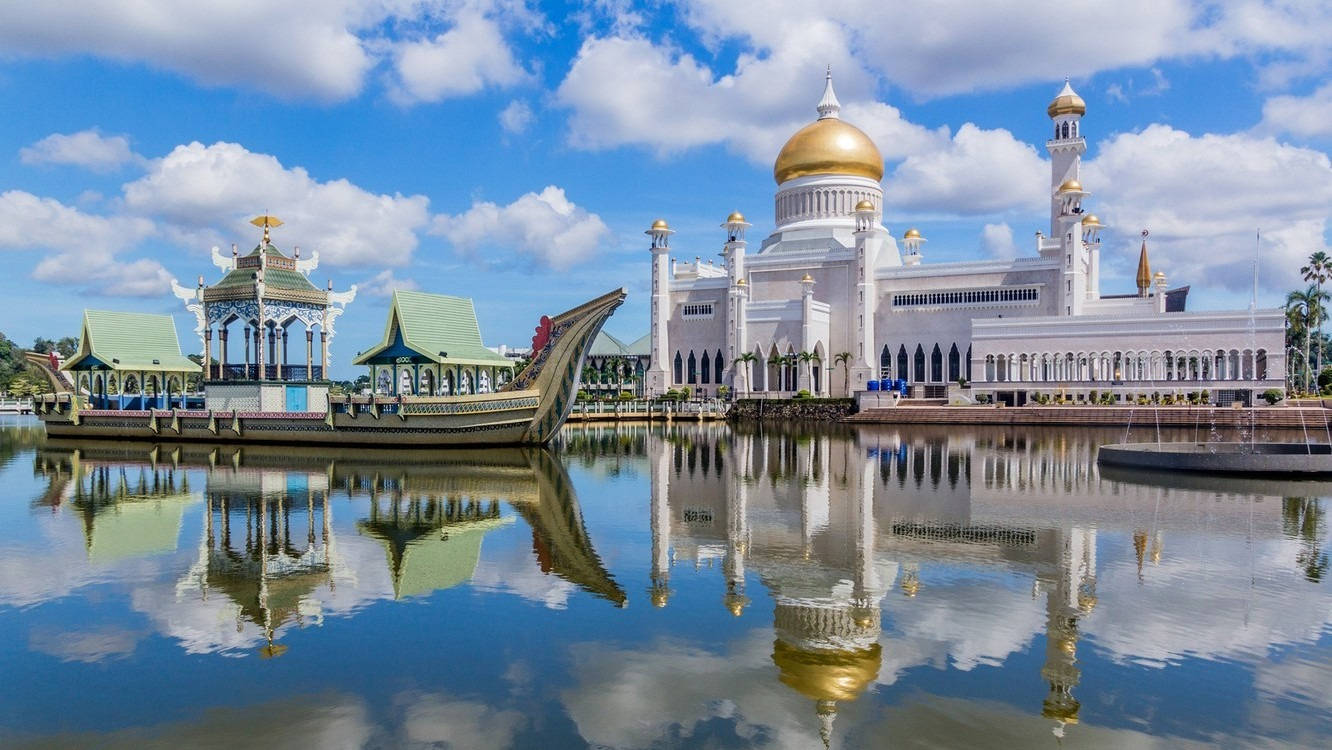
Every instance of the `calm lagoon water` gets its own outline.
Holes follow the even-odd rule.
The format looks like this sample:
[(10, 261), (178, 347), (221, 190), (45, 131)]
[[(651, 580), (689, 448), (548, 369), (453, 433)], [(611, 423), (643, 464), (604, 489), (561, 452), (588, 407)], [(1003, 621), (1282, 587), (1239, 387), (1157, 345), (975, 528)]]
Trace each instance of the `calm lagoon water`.
[(0, 425), (0, 743), (12, 747), (440, 747), (465, 748), (1328, 747), (1332, 742), (1332, 610), (1327, 496), (1332, 486), (1098, 472), (1095, 447), (1123, 434), (1089, 430), (867, 428), (740, 431), (708, 425), (567, 428), (551, 450), (443, 452), (337, 451), (46, 441), (37, 423), (15, 417)]

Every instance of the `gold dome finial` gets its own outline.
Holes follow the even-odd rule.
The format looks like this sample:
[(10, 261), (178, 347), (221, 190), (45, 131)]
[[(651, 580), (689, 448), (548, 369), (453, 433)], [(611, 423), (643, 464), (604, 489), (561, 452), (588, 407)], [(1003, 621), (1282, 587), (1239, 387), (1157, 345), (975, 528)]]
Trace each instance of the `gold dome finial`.
[(805, 273), (801, 279), (801, 283), (814, 283), (814, 278), (809, 273)]
[(1152, 280), (1152, 276), (1148, 259), (1146, 240), (1149, 234), (1148, 230), (1144, 229), (1141, 234), (1143, 239), (1141, 245), (1140, 254), (1136, 276), (1136, 281), (1139, 297), (1146, 297)]
[(1056, 192), (1061, 194), (1071, 192), (1083, 192), (1083, 188), (1080, 182), (1075, 179), (1069, 179), (1061, 183), (1057, 189)]
[(1102, 226), (1098, 217), (1093, 214), (1089, 214), (1082, 219), (1081, 224), (1085, 228), (1090, 228)]
[(1063, 87), (1047, 107), (1048, 116), (1052, 118), (1071, 114), (1081, 116), (1086, 113), (1086, 103), (1072, 88), (1067, 77)]
[(903, 240), (912, 239), (923, 239), (923, 236), (918, 229), (914, 228), (907, 229), (903, 236)]
[(736, 285), (739, 287), (747, 287), (747, 281), (744, 277), (737, 279)]
[(726, 219), (726, 223), (745, 223), (745, 218), (741, 212), (737, 211), (733, 211)]
[(802, 176), (830, 174), (865, 177), (878, 181), (883, 178), (883, 158), (873, 141), (862, 131), (840, 119), (840, 105), (833, 90), (830, 69), (826, 77), (824, 93), (817, 108), (819, 115), (817, 120), (796, 132), (781, 149), (774, 165), (774, 177), (778, 185)]
[(668, 223), (663, 218), (657, 218), (651, 226), (651, 229), (656, 231), (665, 230), (669, 229)]
[(876, 210), (874, 204), (866, 199), (857, 203), (854, 210), (857, 212), (872, 212)]
[(250, 222), (253, 226), (262, 227), (263, 231), (262, 240), (262, 246), (266, 247), (270, 244), (270, 228), (282, 226), (284, 222), (272, 215), (265, 214), (254, 218)]

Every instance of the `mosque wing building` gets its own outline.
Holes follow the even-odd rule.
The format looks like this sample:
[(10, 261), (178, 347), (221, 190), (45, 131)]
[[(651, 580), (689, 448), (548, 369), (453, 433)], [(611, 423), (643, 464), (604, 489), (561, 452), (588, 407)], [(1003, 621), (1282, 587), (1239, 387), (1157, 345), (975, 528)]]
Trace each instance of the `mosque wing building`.
[(649, 364), (643, 380), (648, 396), (687, 386), (706, 396), (725, 384), (736, 394), (849, 396), (884, 378), (906, 385), (911, 398), (944, 398), (950, 384), (967, 383), (970, 397), (1019, 405), (1042, 394), (1086, 401), (1094, 390), (1128, 402), (1148, 392), (1179, 393), (1208, 389), (1215, 403), (1252, 402), (1262, 391), (1282, 385), (1284, 369), (1284, 317), (1280, 309), (1188, 312), (1188, 286), (1171, 287), (1164, 272), (1151, 264), (1146, 228), (1123, 229), (1141, 237), (1134, 290), (1101, 291), (1101, 218), (1092, 213), (1080, 170), (1087, 143), (1081, 126), (1087, 105), (1067, 82), (1047, 107), (1053, 134), (1046, 144), (1051, 163), (1049, 228), (1037, 232), (1030, 252), (1014, 258), (927, 263), (926, 237), (914, 226), (892, 231), (884, 224), (883, 158), (870, 136), (844, 120), (829, 73), (814, 121), (793, 134), (775, 157), (774, 230), (751, 252), (745, 234), (753, 225), (737, 210), (724, 220), (719, 262), (702, 250), (682, 258), (672, 246), (669, 222), (659, 218), (649, 229), (651, 264)]

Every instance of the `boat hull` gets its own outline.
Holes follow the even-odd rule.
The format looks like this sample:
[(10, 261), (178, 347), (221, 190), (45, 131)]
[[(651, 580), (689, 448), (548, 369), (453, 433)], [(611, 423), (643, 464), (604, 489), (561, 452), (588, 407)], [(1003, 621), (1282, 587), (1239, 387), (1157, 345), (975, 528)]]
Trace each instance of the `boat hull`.
[(1283, 443), (1126, 443), (1101, 446), (1098, 453), (1098, 463), (1110, 466), (1159, 470), (1236, 475), (1271, 476), (1332, 476), (1332, 446), (1325, 444)]

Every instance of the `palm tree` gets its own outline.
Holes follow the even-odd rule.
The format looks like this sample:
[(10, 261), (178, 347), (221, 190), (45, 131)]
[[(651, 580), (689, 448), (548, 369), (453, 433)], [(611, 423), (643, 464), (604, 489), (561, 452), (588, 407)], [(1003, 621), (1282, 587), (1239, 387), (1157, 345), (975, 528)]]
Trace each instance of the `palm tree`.
[(849, 363), (853, 356), (851, 352), (840, 352), (834, 356), (834, 368), (838, 365), (842, 365), (844, 370), (844, 394), (849, 396)]
[[(783, 356), (774, 351), (766, 361), (767, 366), (771, 368), (775, 367), (780, 368), (784, 362)], [(782, 380), (782, 374), (779, 368), (777, 372), (778, 377), (776, 379), (778, 383), (779, 387), (775, 389), (771, 388), (772, 378), (768, 378), (769, 385), (768, 390), (781, 390)]]
[[(1308, 265), (1301, 268), (1301, 275), (1305, 281), (1313, 282), (1321, 295), (1322, 287), (1332, 273), (1332, 258), (1325, 251), (1317, 251), (1310, 255)], [(1316, 360), (1317, 371), (1321, 371), (1323, 364), (1323, 356), (1321, 330), (1321, 320), (1318, 324), (1319, 337), (1318, 342), (1318, 354)]]
[(1294, 312), (1299, 315), (1304, 331), (1304, 344), (1301, 357), (1305, 360), (1304, 377), (1304, 389), (1307, 394), (1310, 389), (1311, 370), (1309, 356), (1311, 345), (1311, 334), (1314, 327), (1322, 322), (1327, 316), (1324, 305), (1329, 299), (1329, 295), (1316, 285), (1311, 285), (1306, 289), (1293, 291), (1288, 294), (1286, 304), (1288, 320)]
[(805, 365), (808, 381), (811, 386), (811, 393), (813, 389), (812, 367), (814, 362), (821, 362), (821, 359), (817, 352), (801, 351), (796, 356), (799, 362)]
[(745, 352), (734, 360), (732, 364), (739, 367), (739, 372), (742, 376), (744, 385), (746, 386), (744, 390), (748, 390), (750, 386), (751, 374), (751, 364), (759, 359), (753, 352)]

